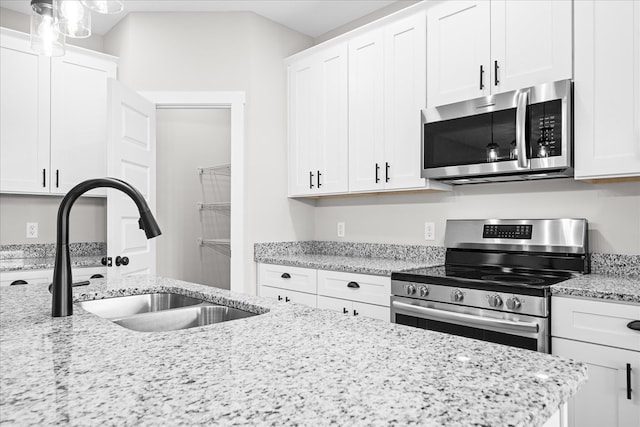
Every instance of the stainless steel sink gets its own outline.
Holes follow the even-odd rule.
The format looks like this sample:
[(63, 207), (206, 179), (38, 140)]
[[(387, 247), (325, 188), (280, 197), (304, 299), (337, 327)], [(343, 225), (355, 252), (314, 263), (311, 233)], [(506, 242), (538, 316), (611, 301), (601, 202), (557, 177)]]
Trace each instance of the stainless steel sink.
[(136, 314), (160, 311), (202, 304), (202, 300), (182, 295), (169, 293), (153, 293), (148, 294), (118, 297), (81, 302), (79, 304), (83, 309), (96, 315), (105, 318), (119, 318)]
[(221, 305), (217, 305), (194, 298), (182, 295), (169, 293), (154, 293), (140, 295), (117, 297), (82, 302), (78, 303), (83, 309), (98, 316), (108, 319), (123, 327), (140, 332), (156, 332), (177, 330), (209, 325), (222, 322), (254, 316), (257, 314)]
[(199, 306), (131, 316), (119, 319), (111, 319), (117, 324), (129, 329), (141, 332), (157, 332), (178, 330), (208, 325), (238, 319), (254, 316), (257, 314), (225, 306), (213, 305), (204, 305)]

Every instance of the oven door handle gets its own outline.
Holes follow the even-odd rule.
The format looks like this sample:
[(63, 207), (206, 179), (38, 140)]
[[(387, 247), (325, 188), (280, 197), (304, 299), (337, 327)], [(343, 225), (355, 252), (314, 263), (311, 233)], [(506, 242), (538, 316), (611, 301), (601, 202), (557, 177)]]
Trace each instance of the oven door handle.
[(539, 333), (539, 324), (531, 322), (514, 321), (484, 317), (430, 308), (404, 303), (397, 301), (393, 301), (392, 306), (397, 309), (435, 320), (451, 321), (456, 322), (463, 323), (467, 325), (475, 327), (484, 326), (489, 326), (505, 330), (528, 333)]
[(527, 136), (526, 131), (528, 98), (529, 94), (528, 91), (521, 91), (516, 96), (516, 102), (517, 106), (516, 111), (516, 140), (517, 162), (518, 168), (529, 168), (529, 159), (527, 156), (527, 142), (526, 140)]

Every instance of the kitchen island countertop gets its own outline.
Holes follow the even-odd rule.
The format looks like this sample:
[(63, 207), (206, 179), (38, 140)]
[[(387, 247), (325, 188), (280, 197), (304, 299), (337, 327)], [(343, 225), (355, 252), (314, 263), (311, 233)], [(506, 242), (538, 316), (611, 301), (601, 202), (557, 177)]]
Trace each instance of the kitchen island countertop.
[(432, 426), (540, 426), (587, 380), (585, 364), (544, 354), (380, 321), (265, 299), (169, 279), (141, 276), (119, 280), (97, 279), (87, 287), (73, 289), (75, 301), (143, 293), (166, 291), (189, 295), (263, 314), (246, 319), (172, 332), (142, 333), (128, 330), (74, 306), (75, 315), (64, 318), (50, 318), (51, 298), (44, 285), (0, 288), (0, 358), (2, 362), (0, 396), (0, 423), (16, 424), (117, 425), (192, 425), (196, 424), (303, 425), (399, 425), (416, 424)]

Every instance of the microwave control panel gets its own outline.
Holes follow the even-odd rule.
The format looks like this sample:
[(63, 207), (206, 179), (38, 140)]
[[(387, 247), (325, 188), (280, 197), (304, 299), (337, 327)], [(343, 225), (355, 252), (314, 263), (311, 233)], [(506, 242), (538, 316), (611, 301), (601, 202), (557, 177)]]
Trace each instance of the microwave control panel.
[(533, 104), (529, 107), (531, 128), (531, 135), (530, 144), (533, 158), (541, 158), (558, 156), (562, 155), (562, 143), (561, 136), (562, 132), (561, 128), (562, 124), (562, 102), (560, 99), (541, 103)]

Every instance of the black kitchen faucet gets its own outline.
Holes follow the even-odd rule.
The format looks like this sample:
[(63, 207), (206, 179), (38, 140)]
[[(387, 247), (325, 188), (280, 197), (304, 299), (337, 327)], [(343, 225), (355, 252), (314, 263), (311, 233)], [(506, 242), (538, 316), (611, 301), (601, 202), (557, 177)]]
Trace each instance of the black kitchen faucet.
[(135, 203), (140, 213), (139, 226), (144, 231), (148, 239), (156, 237), (162, 233), (142, 194), (127, 182), (114, 178), (102, 178), (83, 181), (71, 189), (64, 197), (59, 207), (57, 219), (57, 234), (56, 251), (52, 291), (52, 317), (65, 317), (73, 314), (72, 303), (72, 278), (69, 251), (69, 216), (71, 208), (78, 197), (90, 190), (101, 187), (107, 187), (119, 190), (128, 195)]

